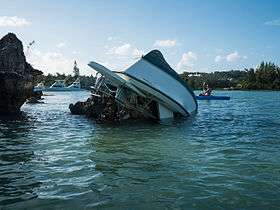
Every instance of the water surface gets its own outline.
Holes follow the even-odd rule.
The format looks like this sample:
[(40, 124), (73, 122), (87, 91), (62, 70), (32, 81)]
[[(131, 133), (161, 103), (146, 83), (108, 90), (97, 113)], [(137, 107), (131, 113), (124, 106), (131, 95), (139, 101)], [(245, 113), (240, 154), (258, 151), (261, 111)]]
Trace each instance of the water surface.
[(30, 105), (26, 104), (22, 109), (26, 116), (19, 119), (0, 119), (0, 206), (4, 209), (157, 209), (278, 209), (280, 204), (280, 92), (253, 92), (237, 91), (221, 92), (217, 91), (216, 95), (225, 95), (233, 97), (230, 101), (200, 101), (198, 113), (190, 118), (164, 125), (142, 122), (133, 122), (114, 125), (100, 125), (81, 116), (71, 115), (68, 109), (69, 103), (88, 98), (89, 92), (69, 93), (55, 93), (51, 96), (45, 96), (45, 104)]

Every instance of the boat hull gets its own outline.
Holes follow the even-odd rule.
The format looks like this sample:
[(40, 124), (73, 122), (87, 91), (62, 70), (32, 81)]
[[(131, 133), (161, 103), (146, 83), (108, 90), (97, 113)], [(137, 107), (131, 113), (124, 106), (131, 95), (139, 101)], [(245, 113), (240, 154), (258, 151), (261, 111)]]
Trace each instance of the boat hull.
[(154, 100), (163, 105), (174, 112), (180, 113), (180, 114), (184, 116), (187, 116), (192, 113), (190, 112), (184, 107), (179, 103), (173, 99), (169, 96), (157, 89), (151, 86), (144, 82), (132, 77), (127, 75), (128, 74), (120, 73), (119, 71), (118, 75), (123, 78), (136, 87), (141, 91), (142, 91), (146, 94), (152, 95), (154, 99)]
[(81, 91), (84, 89), (70, 88), (34, 88), (33, 92), (40, 91), (55, 92), (64, 92), (77, 91)]
[(138, 62), (126, 70), (124, 73), (128, 76), (139, 82), (136, 86), (138, 87), (141, 83), (147, 85), (151, 87), (162, 95), (168, 98), (174, 103), (178, 105), (184, 110), (185, 114), (180, 111), (180, 113), (184, 116), (191, 114), (196, 112), (197, 108), (197, 103), (194, 95), (192, 91), (188, 88), (186, 84), (182, 84), (182, 81), (178, 81), (173, 77), (156, 66), (141, 58)]

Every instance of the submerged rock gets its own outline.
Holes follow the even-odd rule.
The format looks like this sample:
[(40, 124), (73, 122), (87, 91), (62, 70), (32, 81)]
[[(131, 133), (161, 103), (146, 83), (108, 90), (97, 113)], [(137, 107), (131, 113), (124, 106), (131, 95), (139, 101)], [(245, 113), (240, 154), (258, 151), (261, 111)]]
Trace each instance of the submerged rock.
[(119, 122), (127, 120), (136, 119), (146, 119), (146, 117), (140, 113), (134, 110), (128, 109), (125, 107), (116, 102), (114, 95), (110, 96), (106, 95), (101, 96), (103, 97), (92, 95), (91, 97), (86, 100), (88, 101), (82, 102), (78, 102), (74, 104), (69, 104), (69, 108), (72, 114), (77, 115), (84, 115), (88, 118), (95, 120), (98, 123), (112, 123)]
[(26, 100), (27, 98), (31, 97), (34, 85), (34, 77), (38, 75), (42, 74), (42, 72), (33, 68), (26, 60), (23, 50), (23, 46), (21, 41), (13, 33), (9, 33), (0, 40), (0, 115), (7, 114), (16, 114), (20, 113), (20, 108)]
[(96, 96), (93, 96), (89, 98), (84, 102), (78, 102), (74, 104), (69, 104), (69, 108), (72, 114), (79, 115), (84, 115), (89, 118), (91, 118), (97, 121), (97, 122), (106, 121), (117, 121), (117, 119), (116, 114), (111, 111), (107, 110), (109, 109), (112, 110), (112, 103), (110, 103), (110, 97), (105, 97), (101, 98)]
[(38, 100), (43, 100), (42, 95), (43, 97), (43, 92), (41, 90), (37, 91), (34, 91), (33, 89), (32, 93), (31, 98), (34, 98)]

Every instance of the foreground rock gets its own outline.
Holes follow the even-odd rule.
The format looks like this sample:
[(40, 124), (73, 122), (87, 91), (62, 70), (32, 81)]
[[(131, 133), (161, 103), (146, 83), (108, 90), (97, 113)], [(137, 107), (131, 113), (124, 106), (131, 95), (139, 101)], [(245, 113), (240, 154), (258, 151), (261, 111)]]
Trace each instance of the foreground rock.
[(88, 118), (95, 120), (98, 123), (113, 123), (122, 121), (130, 119), (145, 119), (144, 116), (137, 112), (132, 110), (127, 109), (124, 107), (115, 102), (115, 97), (113, 96), (104, 96), (100, 97), (93, 95), (91, 97), (86, 100), (88, 101), (82, 102), (78, 102), (74, 104), (69, 104), (69, 108), (72, 114), (79, 115), (84, 115)]
[(83, 102), (78, 102), (74, 105), (70, 103), (69, 108), (72, 114), (81, 115), (85, 115), (86, 117), (94, 119), (97, 122), (113, 122), (118, 121), (119, 117), (118, 115), (117, 117), (117, 108), (115, 103), (113, 103), (113, 99), (110, 97), (105, 97), (101, 98), (96, 96), (92, 96), (91, 98), (87, 99), (87, 101)]
[(7, 115), (16, 114), (20, 113), (20, 108), (26, 100), (28, 98), (32, 96), (34, 81), (35, 76), (42, 74), (42, 72), (33, 68), (26, 60), (23, 50), (23, 46), (21, 41), (17, 38), (15, 34), (9, 33), (0, 40), (0, 115)]

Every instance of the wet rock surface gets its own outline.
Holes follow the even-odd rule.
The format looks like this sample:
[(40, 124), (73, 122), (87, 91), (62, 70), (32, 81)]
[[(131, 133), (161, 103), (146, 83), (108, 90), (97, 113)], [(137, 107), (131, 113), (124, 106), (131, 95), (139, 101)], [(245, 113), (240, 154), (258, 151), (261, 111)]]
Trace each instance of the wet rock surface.
[(33, 68), (26, 60), (23, 50), (23, 46), (21, 41), (13, 33), (9, 33), (0, 40), (0, 115), (11, 115), (20, 113), (20, 108), (26, 100), (28, 98), (32, 96), (32, 94), (34, 83), (34, 78), (38, 75), (42, 74), (42, 72)]
[(69, 104), (69, 108), (72, 114), (79, 115), (84, 115), (88, 118), (95, 120), (98, 123), (113, 123), (131, 119), (145, 119), (145, 116), (134, 110), (128, 109), (121, 105), (117, 103), (114, 97), (115, 96), (104, 96), (100, 97), (93, 95), (91, 97), (86, 100), (88, 101), (82, 102), (78, 102), (74, 104)]
[(91, 118), (98, 122), (104, 122), (109, 121), (113, 122), (114, 121), (118, 121), (119, 119), (117, 112), (118, 108), (114, 102), (114, 98), (107, 96), (109, 97), (102, 97), (102, 98), (95, 96), (93, 96), (89, 98), (84, 102), (80, 102), (80, 101), (75, 104), (71, 104), (70, 103), (69, 108), (72, 114), (80, 115), (84, 115), (89, 118)]

